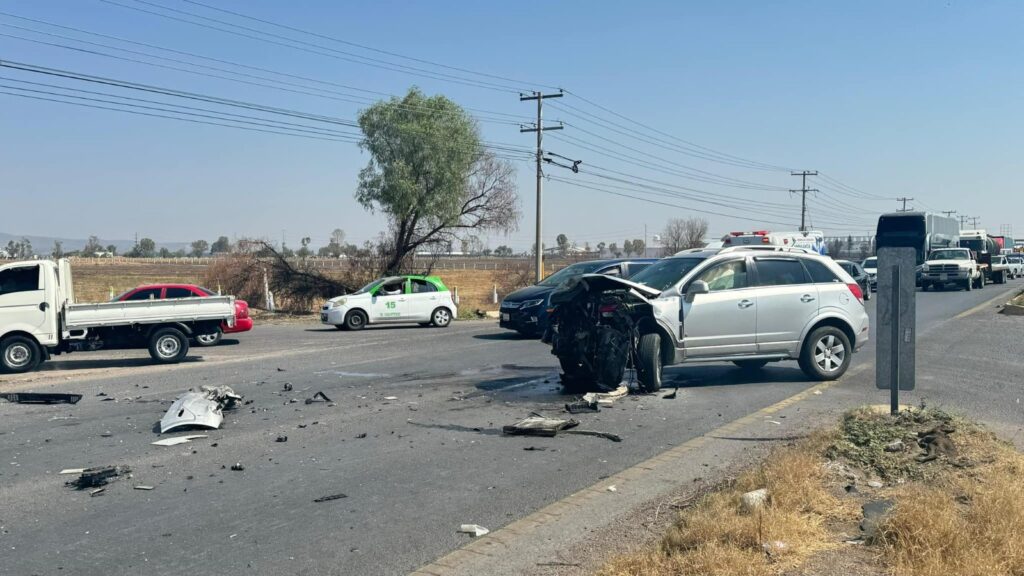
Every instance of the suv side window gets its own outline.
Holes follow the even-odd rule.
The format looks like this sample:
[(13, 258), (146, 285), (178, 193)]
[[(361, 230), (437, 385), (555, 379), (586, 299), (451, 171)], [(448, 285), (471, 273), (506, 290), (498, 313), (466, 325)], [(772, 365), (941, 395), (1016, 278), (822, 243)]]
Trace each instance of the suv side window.
[(159, 299), (161, 288), (152, 288), (138, 291), (125, 299), (131, 301), (150, 300)]
[(749, 287), (747, 276), (747, 272), (746, 261), (741, 259), (724, 262), (713, 266), (701, 273), (695, 280), (702, 280), (706, 282), (712, 292), (745, 288)]
[[(840, 283), (840, 279), (823, 263), (816, 260), (808, 259), (801, 259), (808, 272), (813, 282), (818, 283)], [(852, 276), (854, 274), (850, 272)]]
[(758, 286), (770, 286), (793, 285), (810, 283), (811, 279), (799, 260), (795, 259), (767, 258), (756, 258)]
[(14, 293), (40, 290), (40, 268), (38, 265), (11, 268), (0, 272), (0, 295), (4, 295)]
[(620, 265), (616, 264), (616, 265), (603, 269), (599, 271), (600, 274), (610, 276), (617, 277), (621, 277), (621, 269)]
[(410, 279), (411, 287), (411, 293), (413, 294), (435, 292), (437, 291), (436, 286), (433, 284), (424, 280), (418, 279)]

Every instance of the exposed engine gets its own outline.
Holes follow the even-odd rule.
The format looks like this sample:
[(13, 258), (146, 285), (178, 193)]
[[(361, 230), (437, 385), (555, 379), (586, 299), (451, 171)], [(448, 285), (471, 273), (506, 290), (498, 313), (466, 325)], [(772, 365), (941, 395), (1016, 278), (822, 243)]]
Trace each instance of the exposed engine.
[(551, 302), (555, 307), (552, 313), (548, 339), (552, 345), (552, 353), (558, 357), (563, 371), (563, 386), (572, 392), (592, 390), (607, 391), (617, 388), (624, 378), (626, 368), (632, 364), (639, 335), (637, 327), (638, 312), (650, 305), (625, 290), (604, 290), (593, 288), (584, 278), (570, 282), (562, 289), (552, 295)]

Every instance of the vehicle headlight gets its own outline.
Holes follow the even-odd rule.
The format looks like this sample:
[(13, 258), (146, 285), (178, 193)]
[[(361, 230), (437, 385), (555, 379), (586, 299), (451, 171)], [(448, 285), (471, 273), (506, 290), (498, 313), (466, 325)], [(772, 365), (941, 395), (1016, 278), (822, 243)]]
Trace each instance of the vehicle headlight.
[(921, 267), (922, 272), (928, 272), (929, 270), (929, 266), (930, 265), (926, 264)]
[(538, 299), (530, 300), (526, 301), (521, 304), (520, 308), (528, 308), (538, 306), (544, 304), (545, 299), (541, 298), (542, 299)]
[(347, 298), (340, 298), (342, 299), (335, 300), (330, 302), (330, 308), (334, 308), (342, 306), (347, 302)]

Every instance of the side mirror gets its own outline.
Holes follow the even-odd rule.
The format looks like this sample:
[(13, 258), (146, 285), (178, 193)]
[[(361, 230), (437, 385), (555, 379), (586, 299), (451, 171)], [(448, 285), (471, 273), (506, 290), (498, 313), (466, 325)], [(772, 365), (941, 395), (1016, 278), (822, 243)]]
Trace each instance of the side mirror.
[(697, 294), (706, 294), (710, 292), (708, 284), (702, 280), (698, 280), (691, 283), (688, 288), (685, 295), (685, 301), (692, 302)]

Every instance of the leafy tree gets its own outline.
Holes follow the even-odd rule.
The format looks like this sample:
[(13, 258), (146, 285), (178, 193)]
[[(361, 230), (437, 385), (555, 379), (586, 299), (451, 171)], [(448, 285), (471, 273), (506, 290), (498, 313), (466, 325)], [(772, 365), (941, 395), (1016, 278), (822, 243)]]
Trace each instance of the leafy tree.
[(172, 257), (172, 252), (166, 247), (162, 247), (159, 249), (158, 256), (161, 258), (168, 258)]
[(614, 255), (616, 257), (620, 257), (622, 253), (619, 249), (616, 243), (612, 243), (608, 245), (608, 249), (609, 253)]
[(634, 242), (628, 239), (623, 242), (623, 251), (628, 258), (634, 251)]
[(513, 249), (505, 245), (500, 245), (494, 249), (494, 255), (500, 257), (509, 257), (513, 255)]
[(699, 248), (705, 246), (704, 239), (707, 235), (708, 225), (707, 219), (692, 217), (687, 219), (673, 218), (668, 221), (662, 235), (663, 252), (665, 256), (670, 256), (680, 251), (692, 248)]
[(64, 253), (61, 241), (57, 240), (54, 244), (53, 248), (51, 252), (52, 259), (59, 259), (64, 257)]
[(646, 246), (644, 239), (634, 239), (632, 243), (633, 245), (633, 252), (639, 256), (643, 256)]
[(107, 246), (106, 247), (106, 252), (107, 252), (113, 256), (117, 254), (117, 248), (115, 245), (111, 244)]
[(482, 149), (476, 124), (464, 110), (444, 96), (428, 97), (414, 87), (403, 97), (378, 102), (361, 113), (358, 120), (364, 136), (359, 146), (371, 154), (370, 163), (360, 172), (356, 198), (365, 209), (386, 214), (389, 224), (386, 238), (381, 247), (384, 255), (383, 272), (392, 275), (408, 265), (417, 250), (450, 241), (459, 230), (492, 230), (511, 231), (517, 227), (519, 213), (513, 166)]
[(303, 237), (300, 242), (301, 246), (300, 249), (295, 254), (301, 258), (306, 258), (312, 255), (312, 251), (308, 246), (311, 242), (310, 237)]
[(556, 243), (558, 247), (559, 253), (563, 256), (567, 255), (570, 245), (569, 240), (565, 234), (559, 234), (556, 238)]
[(337, 228), (332, 231), (330, 239), (330, 243), (340, 246), (344, 245), (346, 237), (346, 233), (341, 228)]
[(599, 256), (603, 254), (607, 245), (605, 242), (599, 242), (596, 247), (598, 252)]
[(132, 250), (127, 255), (130, 257), (134, 257), (151, 258), (157, 256), (156, 244), (151, 238), (142, 238)]
[(97, 253), (106, 251), (96, 235), (89, 236), (89, 237), (85, 246), (82, 250), (83, 255), (89, 256), (93, 256)]
[(189, 256), (196, 257), (200, 257), (204, 255), (209, 248), (209, 243), (205, 240), (200, 239), (195, 241), (191, 243), (191, 251), (189, 252)]
[(225, 236), (220, 236), (210, 247), (210, 254), (217, 254), (230, 252), (231, 248), (229, 239)]
[(483, 256), (488, 257), (492, 255), (492, 250), (489, 248), (485, 248), (484, 250), (483, 248), (482, 254)]

